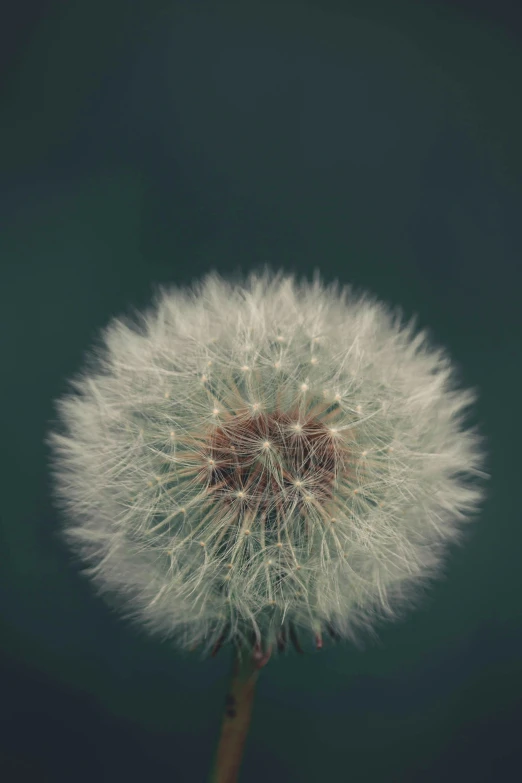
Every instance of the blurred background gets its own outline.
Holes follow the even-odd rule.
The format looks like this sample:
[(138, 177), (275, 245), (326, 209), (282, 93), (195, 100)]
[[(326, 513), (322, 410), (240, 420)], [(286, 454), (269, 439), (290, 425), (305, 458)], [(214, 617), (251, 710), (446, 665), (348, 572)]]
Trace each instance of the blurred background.
[(271, 662), (260, 678), (241, 780), (249, 783), (328, 780), (371, 783), (511, 780), (519, 774), (522, 679), (520, 455), (522, 220), (522, 8), (519, 2), (381, 2), (258, 0), (207, 2), (105, 0), (21, 2), (4, 11), (0, 34), (0, 211), (2, 422), (0, 537), (0, 778), (4, 781), (205, 781), (215, 748), (231, 660), (230, 650), (209, 661), (181, 653), (121, 621), (96, 595), (59, 539), (60, 519), (51, 502), (45, 436), (53, 420), (53, 403), (110, 317), (147, 305), (156, 284), (188, 284), (210, 270), (245, 273), (266, 263), (309, 278), (317, 268), (325, 281), (351, 282), (402, 308), (451, 350), (463, 383), (478, 388), (481, 397), (474, 414), (490, 444), (488, 497), (467, 546), (451, 553), (446, 575), (403, 622), (381, 627), (379, 641), (361, 650), (345, 645)]

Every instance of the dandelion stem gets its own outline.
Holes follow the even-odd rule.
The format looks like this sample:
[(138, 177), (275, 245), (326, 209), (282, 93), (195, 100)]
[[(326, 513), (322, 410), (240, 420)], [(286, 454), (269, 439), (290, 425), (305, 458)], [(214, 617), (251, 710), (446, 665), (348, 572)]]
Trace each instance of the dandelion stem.
[(245, 742), (248, 732), (251, 718), (255, 688), (260, 669), (266, 664), (270, 655), (270, 651), (264, 656), (257, 651), (252, 654), (238, 651), (235, 654), (231, 680), (227, 694), (225, 709), (217, 751), (209, 783), (237, 783)]

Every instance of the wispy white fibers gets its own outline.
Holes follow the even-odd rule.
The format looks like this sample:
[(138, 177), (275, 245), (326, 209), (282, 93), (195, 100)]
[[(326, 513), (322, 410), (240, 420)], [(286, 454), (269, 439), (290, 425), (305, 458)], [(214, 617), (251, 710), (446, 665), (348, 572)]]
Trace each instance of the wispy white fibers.
[(152, 308), (132, 323), (116, 319), (104, 330), (102, 343), (58, 405), (59, 423), (50, 437), (57, 496), (66, 513), (66, 536), (96, 584), (128, 616), (186, 648), (214, 646), (218, 640), (256, 640), (267, 647), (296, 632), (320, 640), (323, 633), (355, 640), (373, 628), (380, 617), (394, 617), (417, 597), (426, 581), (439, 574), (448, 543), (457, 542), (481, 499), (483, 449), (479, 434), (466, 426), (466, 414), (475, 394), (457, 387), (446, 352), (429, 346), (425, 335), (380, 302), (335, 284), (327, 288), (316, 275), (313, 284), (266, 270), (233, 284), (212, 273), (191, 289), (162, 290)]

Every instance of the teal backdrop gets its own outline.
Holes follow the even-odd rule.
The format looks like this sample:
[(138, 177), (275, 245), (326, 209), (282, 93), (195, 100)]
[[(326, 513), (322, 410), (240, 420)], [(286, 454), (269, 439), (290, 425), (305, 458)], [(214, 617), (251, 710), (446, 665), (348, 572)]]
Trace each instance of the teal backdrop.
[(40, 3), (31, 16), (28, 3), (12, 9), (4, 27), (0, 102), (1, 426), (0, 584), (1, 690), (0, 777), (4, 782), (204, 781), (214, 752), (230, 666), (230, 650), (207, 662), (182, 652), (127, 625), (98, 598), (59, 538), (61, 519), (51, 502), (46, 433), (54, 420), (53, 402), (108, 319), (147, 304), (156, 284), (188, 284), (210, 270), (247, 272), (265, 263), (310, 277), (317, 267), (326, 282), (336, 279), (367, 289), (419, 319), (453, 355), (463, 382), (480, 390), (475, 416), (488, 440), (488, 496), (467, 546), (452, 552), (444, 577), (404, 621), (380, 627), (379, 641), (360, 650), (347, 644), (271, 662), (260, 679), (241, 781), (436, 783), (516, 780), (520, 772), (522, 715), (521, 420), (522, 24), (483, 3), (447, 2), (203, 2), (94, 0)]

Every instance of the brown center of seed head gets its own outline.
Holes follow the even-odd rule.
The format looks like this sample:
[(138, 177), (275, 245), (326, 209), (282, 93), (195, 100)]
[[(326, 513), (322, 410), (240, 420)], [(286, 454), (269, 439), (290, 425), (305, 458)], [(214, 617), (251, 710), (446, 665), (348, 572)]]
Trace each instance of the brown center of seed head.
[(299, 417), (298, 413), (277, 412), (265, 413), (247, 419), (235, 418), (212, 431), (208, 443), (209, 471), (209, 488), (221, 499), (232, 501), (240, 500), (247, 508), (262, 512), (274, 511), (280, 517), (293, 509), (300, 510), (304, 504), (324, 504), (331, 499), (339, 466), (339, 447), (331, 430), (316, 417)]

